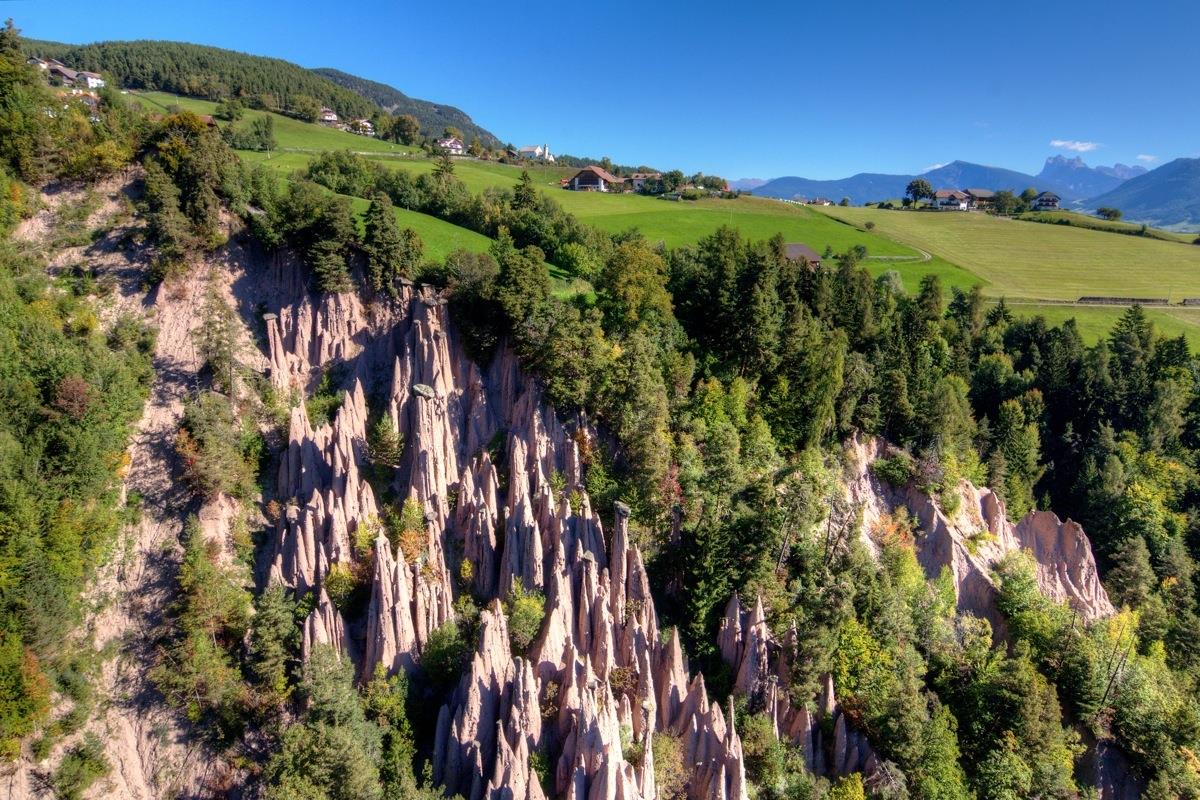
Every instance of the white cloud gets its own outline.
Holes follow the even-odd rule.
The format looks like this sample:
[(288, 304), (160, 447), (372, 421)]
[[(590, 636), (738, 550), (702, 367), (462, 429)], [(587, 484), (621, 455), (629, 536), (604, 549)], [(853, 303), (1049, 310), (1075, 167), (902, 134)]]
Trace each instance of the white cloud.
[(1140, 154), (1136, 156), (1136, 160), (1141, 161), (1146, 163), (1150, 163), (1158, 160), (1158, 157), (1154, 155), (1144, 154)]
[(946, 163), (935, 163), (925, 167), (920, 171), (923, 173), (928, 172), (946, 166)]
[(1090, 152), (1100, 147), (1099, 143), (1087, 141), (1071, 140), (1055, 139), (1050, 142), (1050, 146), (1061, 149), (1082, 153)]

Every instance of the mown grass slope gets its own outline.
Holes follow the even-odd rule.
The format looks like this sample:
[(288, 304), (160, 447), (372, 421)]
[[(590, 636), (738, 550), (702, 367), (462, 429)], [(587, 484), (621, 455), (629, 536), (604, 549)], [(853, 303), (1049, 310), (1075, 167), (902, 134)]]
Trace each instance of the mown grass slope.
[(1183, 233), (1145, 226), (1140, 223), (1123, 221), (1109, 221), (1078, 212), (1077, 211), (1051, 211), (1029, 212), (1019, 216), (1018, 220), (1052, 224), (1067, 225), (1095, 230), (1128, 235), (1135, 235), (1188, 244), (1193, 243), (1196, 238), (1196, 234)]
[(1200, 246), (1115, 234), (1063, 225), (1038, 224), (980, 214), (903, 212), (854, 207), (824, 207), (820, 213), (860, 225), (873, 220), (876, 232), (935, 254), (985, 279), (988, 295), (1030, 299), (1073, 300), (1087, 295), (1120, 297), (1162, 297), (1177, 301), (1185, 297), (1200, 297)]
[[(1039, 314), (1054, 324), (1074, 317), (1086, 342), (1091, 343), (1106, 335), (1123, 308), (1037, 303), (1041, 300), (1073, 301), (1083, 296), (1166, 298), (1175, 303), (1186, 297), (1200, 297), (1200, 247), (1179, 241), (1118, 234), (1113, 231), (999, 218), (981, 214), (907, 212), (855, 207), (822, 207), (819, 212), (858, 226), (874, 221), (874, 231), (931, 253), (982, 279), (980, 283), (988, 296), (1009, 298), (1014, 312), (1026, 316)], [(1171, 335), (1185, 334), (1193, 347), (1200, 347), (1200, 309), (1150, 307), (1146, 311), (1161, 332)]]

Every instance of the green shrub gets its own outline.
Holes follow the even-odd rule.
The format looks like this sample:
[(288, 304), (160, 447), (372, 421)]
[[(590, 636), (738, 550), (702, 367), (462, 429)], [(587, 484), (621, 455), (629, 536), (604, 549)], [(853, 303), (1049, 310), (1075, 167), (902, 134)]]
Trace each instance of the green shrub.
[(210, 499), (222, 493), (246, 499), (254, 494), (258, 464), (263, 445), (256, 431), (249, 430), (236, 420), (230, 399), (215, 392), (204, 392), (185, 405), (183, 422), (174, 444), (183, 464), (184, 478), (197, 494)]
[(344, 612), (349, 608), (353, 597), (358, 588), (358, 582), (350, 566), (344, 563), (333, 563), (325, 577), (323, 586), (331, 601), (338, 609)]
[(88, 733), (83, 741), (69, 750), (53, 774), (51, 781), (56, 797), (60, 800), (78, 800), (95, 781), (109, 773), (111, 767), (104, 753), (104, 746), (95, 733)]
[(871, 463), (870, 469), (876, 476), (890, 485), (899, 488), (906, 486), (915, 477), (916, 463), (912, 456), (904, 451), (898, 451), (891, 457), (881, 457)]
[(684, 763), (685, 752), (682, 738), (666, 732), (655, 733), (650, 744), (653, 757), (655, 782), (660, 800), (681, 800), (686, 797), (686, 786), (689, 775)]
[(315, 392), (305, 402), (305, 408), (311, 424), (315, 428), (325, 424), (331, 424), (338, 410), (342, 405), (346, 394), (344, 390), (334, 390), (334, 380), (331, 369), (323, 373)]
[(539, 592), (525, 590), (522, 581), (516, 579), (505, 603), (505, 611), (508, 621), (510, 641), (514, 654), (523, 654), (527, 649), (539, 632), (544, 614), (544, 596)]
[(420, 664), (424, 677), (436, 689), (442, 690), (454, 684), (458, 679), (461, 670), (469, 657), (470, 649), (460, 632), (458, 625), (451, 621), (444, 624), (432, 632), (421, 655)]

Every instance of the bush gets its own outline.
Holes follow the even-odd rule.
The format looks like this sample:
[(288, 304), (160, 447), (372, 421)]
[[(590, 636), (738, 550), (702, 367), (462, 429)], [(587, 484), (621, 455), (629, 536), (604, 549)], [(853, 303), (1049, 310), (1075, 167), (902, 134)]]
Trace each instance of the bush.
[(361, 587), (361, 583), (353, 570), (347, 563), (333, 563), (325, 577), (323, 586), (331, 602), (343, 613), (347, 613), (352, 606)]
[(913, 480), (916, 470), (916, 463), (912, 456), (904, 451), (898, 451), (895, 455), (889, 458), (877, 458), (870, 466), (872, 473), (893, 487), (902, 488)]
[(182, 427), (177, 435), (175, 448), (183, 463), (184, 478), (196, 493), (209, 499), (223, 493), (242, 499), (254, 495), (258, 455), (255, 451), (255, 443), (260, 441), (252, 430), (247, 433), (235, 417), (230, 400), (223, 395), (211, 391), (203, 393), (185, 405)]
[(461, 669), (469, 657), (470, 649), (463, 637), (457, 624), (452, 621), (444, 624), (431, 633), (420, 659), (420, 665), (426, 679), (434, 688), (440, 691), (453, 685), (458, 679)]
[(655, 733), (650, 744), (653, 756), (655, 782), (660, 800), (683, 800), (686, 796), (686, 785), (689, 775), (684, 763), (684, 745), (681, 738), (666, 732)]
[(66, 754), (50, 780), (56, 796), (60, 800), (78, 800), (96, 780), (108, 774), (111, 767), (104, 753), (104, 746), (95, 733), (88, 733), (82, 742), (71, 748)]
[(305, 408), (311, 424), (315, 428), (325, 424), (332, 424), (334, 417), (343, 404), (346, 392), (334, 388), (335, 384), (332, 370), (325, 370), (312, 396), (305, 401)]
[(507, 617), (511, 644), (515, 656), (523, 654), (527, 649), (539, 632), (544, 614), (544, 596), (538, 591), (526, 591), (521, 580), (516, 579), (505, 603), (505, 612)]
[(827, 800), (865, 800), (866, 796), (861, 773), (855, 773), (851, 775), (841, 778), (832, 788), (827, 795)]
[(426, 551), (426, 531), (424, 511), (419, 501), (409, 496), (403, 503), (398, 512), (392, 505), (384, 510), (384, 523), (397, 559), (410, 563), (416, 562)]

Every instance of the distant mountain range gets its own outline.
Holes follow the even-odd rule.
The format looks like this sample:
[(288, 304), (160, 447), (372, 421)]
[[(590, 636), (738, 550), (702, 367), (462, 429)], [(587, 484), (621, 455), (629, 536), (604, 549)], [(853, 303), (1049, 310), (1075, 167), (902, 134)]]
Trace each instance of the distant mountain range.
[[(815, 180), (791, 176), (772, 179), (752, 188), (753, 194), (784, 199), (803, 198), (827, 198), (836, 202), (847, 196), (854, 205), (902, 197), (909, 182), (918, 176), (926, 179), (935, 188), (981, 188), (995, 190), (1008, 189), (1018, 193), (1029, 187), (1058, 193), (1066, 206), (1088, 211), (1105, 205), (1120, 209), (1127, 220), (1180, 229), (1200, 229), (1200, 158), (1179, 158), (1148, 172), (1144, 167), (1119, 164), (1108, 166), (1088, 166), (1080, 157), (1050, 156), (1037, 176), (1002, 168), (957, 161), (914, 175), (862, 173), (838, 180)], [(747, 184), (760, 179), (746, 179)]]
[(462, 131), (468, 142), (473, 138), (478, 138), (485, 147), (494, 148), (504, 145), (494, 134), (475, 123), (469, 115), (457, 108), (411, 97), (389, 85), (363, 78), (332, 68), (318, 68), (311, 71), (362, 96), (391, 114), (410, 114), (418, 119), (424, 132), (428, 135), (440, 135), (445, 127), (452, 126)]
[(1029, 187), (1056, 192), (1061, 196), (1065, 206), (1087, 211), (1104, 206), (1120, 208), (1126, 220), (1185, 230), (1200, 229), (1200, 158), (1179, 158), (1148, 172), (1145, 167), (1120, 164), (1109, 166), (1088, 166), (1080, 157), (1050, 156), (1037, 176), (1002, 168), (957, 161), (914, 175), (862, 173), (838, 180), (815, 180), (798, 177), (774, 178), (751, 189), (755, 195), (787, 199), (827, 198), (836, 202), (847, 196), (853, 204), (901, 198), (910, 180), (921, 176), (935, 188), (981, 188), (994, 190), (1007, 189), (1018, 193)]
[(788, 199), (799, 196), (804, 198), (825, 197), (835, 201), (847, 196), (855, 204), (901, 197), (910, 181), (917, 177), (925, 178), (935, 188), (981, 188), (995, 190), (1008, 189), (1018, 193), (1029, 187), (1057, 192), (1067, 203), (1081, 201), (1116, 188), (1127, 178), (1145, 173), (1144, 168), (1118, 164), (1111, 167), (1089, 167), (1079, 158), (1049, 157), (1037, 176), (1003, 168), (958, 161), (936, 167), (918, 175), (861, 173), (839, 180), (814, 180), (798, 177), (784, 177), (771, 180), (752, 190), (758, 195)]
[(1178, 158), (1146, 173), (1134, 177), (1108, 192), (1090, 199), (1086, 205), (1090, 208), (1108, 206), (1120, 209), (1128, 220), (1139, 221), (1158, 226), (1192, 229), (1200, 228), (1200, 158)]
[(752, 191), (764, 185), (768, 182), (766, 179), (756, 178), (744, 178), (730, 181), (729, 182), (730, 188), (741, 191)]

